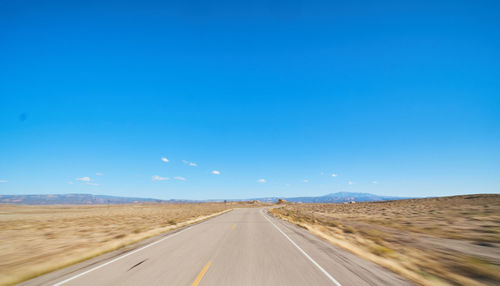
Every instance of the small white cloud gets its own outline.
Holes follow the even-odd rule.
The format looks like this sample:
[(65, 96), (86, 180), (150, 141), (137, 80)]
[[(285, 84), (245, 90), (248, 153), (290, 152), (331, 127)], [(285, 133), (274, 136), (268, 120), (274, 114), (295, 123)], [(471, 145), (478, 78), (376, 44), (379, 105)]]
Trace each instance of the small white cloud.
[(214, 170), (210, 172), (215, 175), (220, 175), (220, 171)]
[(162, 157), (161, 160), (164, 162), (169, 162), (169, 161), (166, 157)]
[(0, 183), (7, 183), (9, 181), (7, 180), (0, 180)]
[(349, 185), (353, 185), (355, 183), (351, 181), (348, 181), (348, 182)]
[(96, 173), (97, 176), (103, 176), (105, 174), (101, 173)]
[(310, 181), (306, 179), (302, 181), (305, 183), (308, 183)]
[(75, 184), (71, 181), (69, 181), (68, 184), (73, 185), (71, 184)]
[(378, 184), (378, 181), (372, 181), (372, 184)]
[(337, 177), (339, 175), (335, 174), (331, 174), (332, 177)]
[(88, 182), (85, 184), (95, 186), (99, 186), (99, 184), (91, 182)]
[(86, 182), (90, 182), (91, 180), (91, 178), (89, 177), (80, 177), (82, 178), (77, 178), (74, 180)]
[(268, 181), (265, 179), (258, 179), (257, 182), (260, 183), (265, 183)]
[(189, 166), (196, 167), (198, 166), (196, 163), (185, 160), (182, 160), (183, 163)]
[(186, 178), (178, 176), (177, 176), (175, 177), (174, 178), (174, 179), (184, 181), (186, 181)]
[(158, 175), (154, 175), (153, 177), (152, 175), (152, 180), (155, 181), (166, 181), (171, 179), (167, 177), (162, 177)]

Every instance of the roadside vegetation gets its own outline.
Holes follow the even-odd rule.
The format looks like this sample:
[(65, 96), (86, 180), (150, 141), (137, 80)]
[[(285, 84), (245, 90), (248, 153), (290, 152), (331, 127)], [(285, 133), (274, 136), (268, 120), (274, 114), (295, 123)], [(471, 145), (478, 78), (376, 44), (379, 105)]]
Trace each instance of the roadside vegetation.
[(474, 195), (381, 202), (345, 204), (288, 204), (284, 207), (271, 209), (274, 215), (303, 227), (334, 244), (396, 272), (421, 285), (500, 285), (500, 195)]
[(37, 206), (15, 205), (0, 205), (0, 285), (11, 285), (63, 267), (76, 263), (182, 226), (201, 220), (210, 216), (232, 208), (244, 206), (255, 206), (259, 204), (239, 203), (161, 204), (105, 205), (90, 205), (86, 206), (66, 205)]

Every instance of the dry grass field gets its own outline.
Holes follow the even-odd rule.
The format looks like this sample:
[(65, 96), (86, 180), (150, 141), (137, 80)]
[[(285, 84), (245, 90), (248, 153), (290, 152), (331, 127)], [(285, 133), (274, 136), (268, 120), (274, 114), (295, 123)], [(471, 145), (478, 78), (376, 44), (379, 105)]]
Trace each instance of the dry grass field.
[(155, 204), (70, 206), (64, 205), (46, 206), (0, 205), (0, 285), (10, 285), (95, 256), (184, 225), (194, 222), (234, 207), (249, 206), (244, 203), (205, 203), (201, 204)]
[(360, 256), (372, 261), (403, 275), (420, 285), (500, 285), (500, 195), (471, 195), (463, 196), (367, 203), (343, 204), (290, 204), (282, 208), (277, 208), (270, 210), (274, 215), (306, 228), (317, 235)]

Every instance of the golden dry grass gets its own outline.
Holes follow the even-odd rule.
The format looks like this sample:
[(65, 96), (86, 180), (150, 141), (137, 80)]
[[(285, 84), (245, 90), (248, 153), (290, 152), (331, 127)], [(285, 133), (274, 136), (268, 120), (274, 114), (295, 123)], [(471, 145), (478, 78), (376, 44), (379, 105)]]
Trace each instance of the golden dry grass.
[(345, 204), (290, 204), (285, 207), (270, 210), (274, 215), (302, 226), (319, 236), (358, 255), (390, 269), (422, 285), (500, 285), (500, 195), (471, 195), (463, 196), (367, 203)]
[(0, 285), (10, 285), (98, 255), (187, 224), (235, 207), (248, 206), (244, 203), (203, 203), (201, 204), (154, 204), (71, 206), (64, 205), (46, 206), (0, 205)]

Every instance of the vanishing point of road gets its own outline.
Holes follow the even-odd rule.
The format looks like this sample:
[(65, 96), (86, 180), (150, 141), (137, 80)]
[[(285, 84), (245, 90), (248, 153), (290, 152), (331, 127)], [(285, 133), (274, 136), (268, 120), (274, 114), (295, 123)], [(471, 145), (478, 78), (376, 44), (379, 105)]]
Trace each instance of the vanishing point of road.
[(260, 207), (259, 208), (236, 209), (200, 223), (161, 235), (128, 248), (116, 251), (48, 274), (23, 283), (21, 285), (63, 285), (67, 286), (82, 285), (88, 286), (113, 285), (189, 285), (193, 286), (234, 285), (330, 285), (343, 286), (354, 285), (358, 286), (367, 285), (411, 285), (411, 283), (383, 268), (336, 247), (312, 235), (308, 231), (273, 217)]

